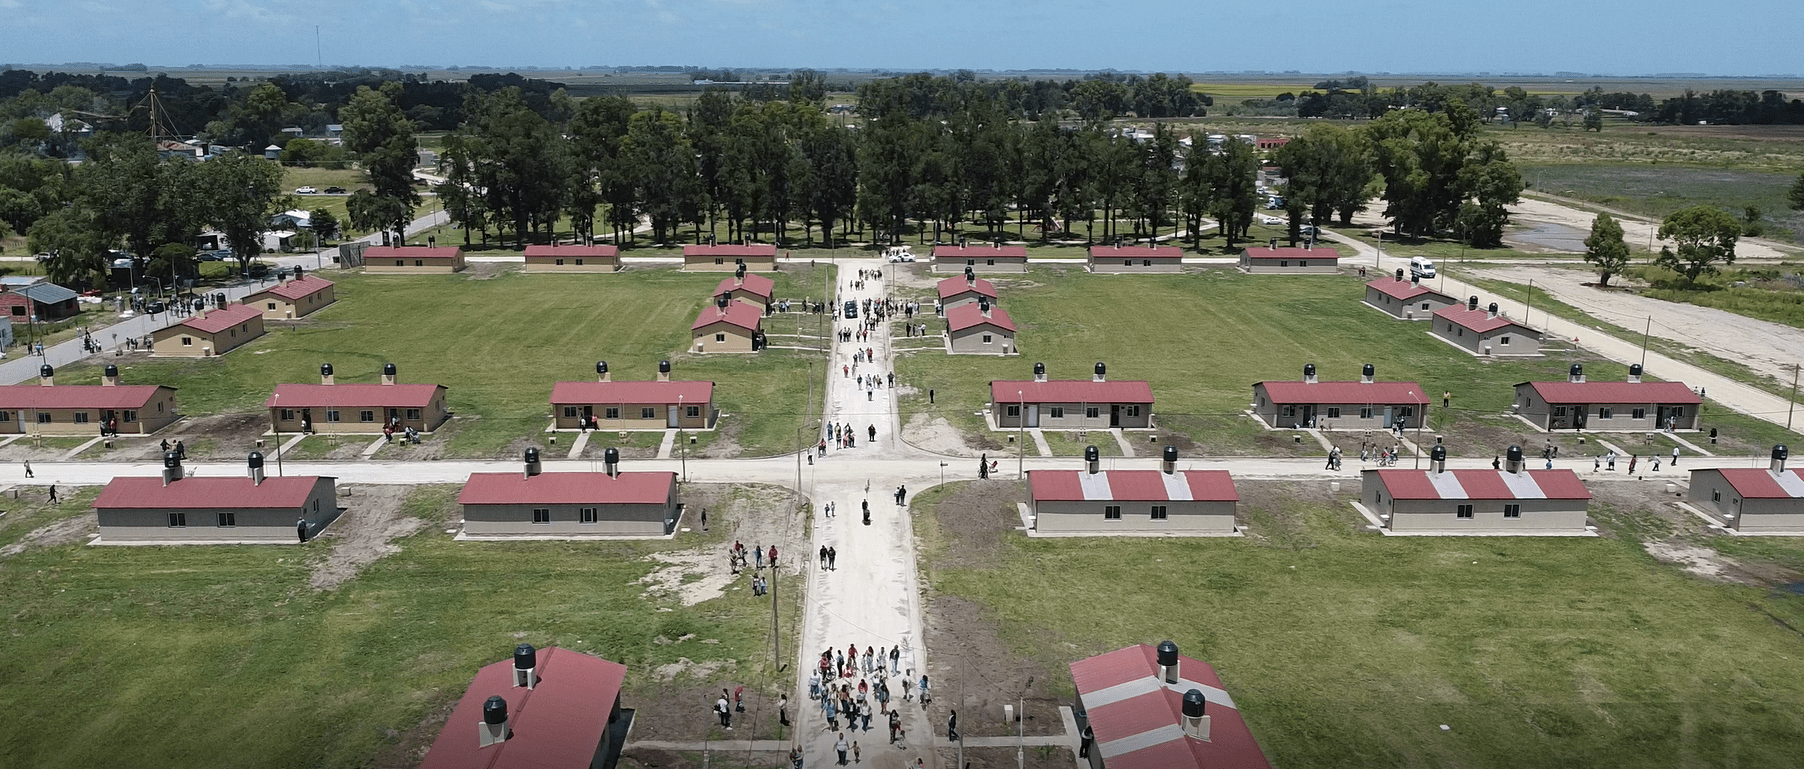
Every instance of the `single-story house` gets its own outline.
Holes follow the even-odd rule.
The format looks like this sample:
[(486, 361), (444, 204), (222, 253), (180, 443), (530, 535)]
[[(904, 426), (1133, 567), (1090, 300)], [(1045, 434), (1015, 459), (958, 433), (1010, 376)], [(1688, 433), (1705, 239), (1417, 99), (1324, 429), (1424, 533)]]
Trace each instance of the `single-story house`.
[(376, 434), (393, 421), (398, 431), (410, 427), (420, 432), (430, 432), (449, 418), (446, 402), (447, 387), (436, 384), (397, 384), (394, 364), (386, 364), (381, 384), (335, 383), (330, 364), (322, 365), (322, 385), (279, 384), (266, 404), (273, 429), (278, 433), (321, 432), (352, 434)]
[(1313, 274), (1338, 272), (1338, 250), (1326, 246), (1316, 249), (1312, 244), (1300, 247), (1250, 247), (1245, 249), (1240, 258), (1239, 269), (1251, 274)]
[(622, 266), (616, 245), (530, 245), (525, 248), (523, 273), (602, 273), (618, 271)]
[(1366, 283), (1365, 303), (1396, 318), (1410, 320), (1429, 320), (1433, 313), (1444, 308), (1457, 306), (1459, 302), (1455, 298), (1423, 286), (1418, 279), (1406, 280), (1401, 278), (1402, 271), (1398, 271), (1398, 276), (1394, 278), (1382, 278)]
[(452, 711), (445, 726), (422, 760), (419, 769), (547, 769), (554, 766), (575, 769), (610, 769), (620, 741), (624, 739), (620, 694), (626, 673), (626, 666), (560, 647), (537, 649), (524, 643), (515, 649), (514, 658), (482, 667)]
[(1519, 448), (1512, 447), (1514, 459), (1504, 470), (1441, 470), (1434, 461), (1429, 469), (1375, 469), (1363, 471), (1362, 502), (1392, 531), (1442, 531), (1464, 533), (1580, 533), (1586, 531), (1586, 513), (1591, 494), (1572, 470), (1523, 470)]
[(55, 321), (74, 316), (80, 313), (78, 294), (73, 290), (52, 283), (40, 282), (30, 285), (11, 288), (4, 293), (0, 293), (0, 308), (16, 322), (24, 323), (33, 321), (42, 322)]
[(774, 280), (755, 274), (745, 274), (722, 279), (712, 294), (716, 297), (726, 295), (731, 299), (751, 305), (762, 313), (768, 308), (772, 301), (774, 293)]
[(764, 309), (741, 302), (718, 298), (716, 303), (702, 310), (692, 325), (693, 351), (700, 353), (736, 353), (755, 352), (764, 346), (764, 337), (761, 325)]
[(1498, 357), (1502, 356), (1519, 357), (1540, 355), (1542, 332), (1499, 315), (1497, 303), (1491, 303), (1486, 310), (1459, 305), (1444, 308), (1434, 313), (1430, 332), (1441, 339), (1473, 355)]
[(1116, 274), (1143, 273), (1175, 273), (1180, 271), (1183, 253), (1181, 248), (1174, 246), (1098, 246), (1089, 247), (1087, 269), (1093, 273)]
[(965, 303), (945, 312), (947, 327), (948, 351), (952, 354), (990, 354), (1005, 355), (1015, 352), (1015, 339), (1016, 329), (1006, 310), (989, 305), (986, 300), (981, 300), (976, 304)]
[(115, 477), (93, 503), (102, 543), (146, 541), (301, 543), (303, 525), (309, 538), (331, 523), (339, 514), (334, 477), (318, 476), (263, 477), (261, 466), (253, 467), (251, 477), (182, 477), (166, 481), (156, 477)]
[(555, 382), (550, 398), (556, 429), (564, 430), (596, 429), (607, 430), (663, 430), (671, 428), (704, 429), (713, 426), (718, 413), (712, 401), (714, 383), (710, 381), (604, 381), (597, 382)]
[(1168, 640), (1154, 647), (1142, 643), (1069, 664), (1077, 695), (1077, 728), (1082, 740), (1078, 758), (1092, 769), (1270, 769), (1270, 765), (1218, 674), (1206, 663), (1180, 654), (1175, 644)]
[(1314, 365), (1305, 366), (1304, 381), (1266, 381), (1253, 384), (1253, 414), (1270, 426), (1284, 428), (1298, 426), (1337, 429), (1389, 429), (1400, 424), (1406, 429), (1423, 426), (1429, 401), (1422, 387), (1414, 382), (1382, 382), (1374, 380), (1374, 367), (1367, 363), (1360, 382), (1317, 382)]
[(539, 473), (535, 455), (530, 457), (525, 472), (472, 473), (458, 497), (464, 516), (463, 535), (479, 537), (534, 536), (575, 537), (595, 535), (660, 537), (672, 532), (680, 516), (675, 472), (585, 472)]
[(1573, 364), (1567, 382), (1523, 382), (1515, 385), (1515, 408), (1517, 414), (1543, 430), (1565, 429), (1642, 431), (1660, 429), (1692, 430), (1696, 428), (1702, 397), (1681, 382), (1641, 382), (1641, 365), (1632, 364), (1627, 382), (1586, 382), (1581, 365)]
[(1031, 510), (1034, 516), (1033, 529), (1042, 532), (1111, 534), (1131, 532), (1234, 533), (1238, 494), (1227, 470), (1160, 471), (1156, 470), (1037, 470), (1028, 472)]
[(40, 384), (0, 386), (0, 434), (30, 434), (95, 436), (104, 426), (113, 425), (120, 434), (149, 435), (180, 418), (174, 388), (160, 385), (118, 385), (118, 368), (108, 365), (101, 385), (54, 385), (54, 370), (47, 366), (41, 367)]
[(1789, 449), (1775, 445), (1769, 468), (1716, 468), (1692, 470), (1688, 498), (1693, 505), (1716, 512), (1730, 527), (1739, 532), (1804, 532), (1804, 473), (1785, 467)]
[(934, 272), (963, 272), (967, 267), (977, 273), (1026, 273), (1027, 256), (1025, 245), (935, 245), (932, 254)]
[(949, 278), (937, 282), (937, 288), (939, 313), (943, 315), (950, 308), (967, 304), (975, 304), (982, 300), (994, 305), (998, 303), (998, 294), (993, 284), (989, 281), (967, 274), (966, 276)]
[(298, 209), (293, 209), (272, 215), (269, 224), (270, 228), (280, 230), (295, 230), (311, 228), (311, 215), (309, 211)]
[(244, 305), (258, 309), (265, 319), (275, 320), (294, 319), (302, 317), (336, 301), (335, 284), (331, 281), (312, 274), (304, 274), (291, 280), (283, 280), (277, 285), (246, 296), (242, 301)]
[(1099, 363), (1094, 380), (1046, 380), (1042, 364), (1035, 365), (1035, 379), (1031, 381), (1007, 380), (991, 380), (991, 409), (998, 429), (1014, 429), (1019, 427), (1073, 430), (1150, 427), (1153, 399), (1149, 383), (1143, 380), (1105, 381), (1103, 364)]
[(464, 270), (466, 265), (464, 253), (459, 246), (371, 246), (363, 251), (365, 272), (369, 274), (449, 274)]
[(264, 334), (263, 311), (259, 308), (238, 304), (198, 312), (175, 323), (152, 332), (152, 354), (158, 356), (185, 357), (205, 357), (222, 355)]
[(749, 244), (743, 245), (725, 244), (721, 245), (687, 245), (683, 247), (684, 269), (691, 271), (733, 271), (741, 264), (749, 271), (776, 271), (777, 247), (773, 244)]

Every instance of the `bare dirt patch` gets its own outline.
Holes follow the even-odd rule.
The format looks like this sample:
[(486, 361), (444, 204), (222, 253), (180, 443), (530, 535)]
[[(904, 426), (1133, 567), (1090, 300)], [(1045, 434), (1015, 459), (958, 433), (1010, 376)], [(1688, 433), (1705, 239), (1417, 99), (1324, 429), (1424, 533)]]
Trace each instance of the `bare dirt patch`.
[(401, 550), (395, 540), (408, 536), (425, 527), (430, 522), (403, 513), (403, 506), (411, 487), (376, 485), (372, 486), (348, 486), (340, 488), (340, 503), (347, 507), (311, 547), (330, 547), (314, 568), (309, 582), (315, 590), (329, 590), (355, 577), (362, 568)]
[(18, 540), (0, 549), (0, 558), (6, 558), (36, 547), (53, 547), (85, 541), (97, 532), (97, 525), (93, 517), (85, 514), (79, 514), (40, 527), (26, 534)]
[[(974, 449), (966, 443), (965, 436), (944, 418), (917, 412), (911, 416), (903, 429), (902, 437), (905, 442), (919, 449), (933, 453), (957, 456), (976, 456), (981, 450), (1000, 451), (1003, 446), (993, 440), (984, 440), (985, 445), (978, 449)], [(905, 388), (901, 391), (907, 395), (913, 388)]]
[[(967, 747), (962, 751), (967, 769), (1014, 769), (1017, 765), (1016, 748), (985, 748)], [(1071, 748), (1036, 745), (1025, 748), (1025, 768), (1030, 769), (1070, 769), (1074, 764), (1074, 756)], [(958, 767), (959, 750), (955, 747), (941, 747), (935, 749), (941, 767)], [(915, 754), (911, 753), (907, 758), (911, 761)], [(961, 715), (961, 729), (964, 720)]]

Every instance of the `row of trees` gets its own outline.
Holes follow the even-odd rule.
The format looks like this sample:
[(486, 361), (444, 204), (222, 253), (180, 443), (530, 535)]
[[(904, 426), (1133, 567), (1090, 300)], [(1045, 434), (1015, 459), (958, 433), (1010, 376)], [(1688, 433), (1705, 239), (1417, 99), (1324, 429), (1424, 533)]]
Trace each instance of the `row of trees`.
[[(1601, 117), (1601, 110), (1618, 110), (1636, 113), (1630, 119), (1671, 124), (1804, 124), (1804, 100), (1790, 99), (1781, 91), (1722, 90), (1700, 93), (1687, 89), (1683, 94), (1657, 101), (1648, 93), (1606, 92), (1599, 85), (1575, 96), (1531, 94), (1517, 85), (1501, 89), (1478, 83), (1444, 85), (1432, 82), (1381, 89), (1362, 76), (1348, 79), (1323, 81), (1293, 98), (1298, 116), (1349, 119), (1375, 119), (1395, 109), (1414, 109), (1438, 113), (1456, 100), (1476, 111), (1485, 120), (1529, 121), (1547, 125), (1553, 113)], [(1290, 102), (1285, 93), (1278, 102)]]
[[(1743, 223), (1730, 213), (1713, 206), (1701, 205), (1674, 212), (1663, 219), (1656, 234), (1659, 239), (1673, 241), (1672, 245), (1662, 247), (1651, 264), (1680, 274), (1687, 287), (1694, 286), (1701, 276), (1718, 272), (1720, 266), (1732, 265), (1736, 259), (1735, 248), (1743, 230)], [(1608, 213), (1599, 213), (1594, 220), (1590, 235), (1586, 238), (1584, 259), (1600, 274), (1600, 285), (1607, 286), (1611, 278), (1622, 273), (1632, 262), (1632, 254), (1624, 238), (1623, 227)]]

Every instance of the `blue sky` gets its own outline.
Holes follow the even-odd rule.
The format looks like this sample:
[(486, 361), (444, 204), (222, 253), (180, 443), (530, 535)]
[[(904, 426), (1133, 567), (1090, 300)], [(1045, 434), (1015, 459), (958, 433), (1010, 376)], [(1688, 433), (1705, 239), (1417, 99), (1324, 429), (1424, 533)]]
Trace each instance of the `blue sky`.
[(892, 69), (1113, 69), (1154, 71), (1451, 72), (1578, 72), (1623, 75), (1674, 72), (1750, 75), (1804, 72), (1793, 39), (1804, 14), (1795, 0), (1722, 0), (1712, 3), (1545, 0), (1376, 0), (1370, 3), (1305, 0), (1227, 3), (1157, 0), (1128, 3), (1067, 0), (429, 0), (138, 0), (0, 0), (0, 63), (140, 62), (156, 66), (199, 64), (312, 64), (316, 61), (314, 26), (320, 26), (324, 63), (370, 65), (600, 66), (645, 64)]

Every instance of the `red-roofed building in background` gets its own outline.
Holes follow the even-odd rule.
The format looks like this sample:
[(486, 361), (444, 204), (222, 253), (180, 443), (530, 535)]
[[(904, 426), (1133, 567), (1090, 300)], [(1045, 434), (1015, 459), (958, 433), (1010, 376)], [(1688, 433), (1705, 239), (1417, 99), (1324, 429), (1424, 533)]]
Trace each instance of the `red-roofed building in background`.
[(611, 381), (609, 372), (601, 371), (598, 382), (557, 382), (549, 398), (553, 408), (556, 430), (602, 429), (607, 430), (663, 430), (672, 428), (707, 429), (713, 426), (718, 413), (712, 401), (714, 383), (710, 381), (669, 381), (667, 372), (660, 373), (660, 381)]
[(211, 310), (204, 310), (171, 325), (152, 332), (152, 354), (156, 356), (177, 357), (207, 357), (221, 355), (264, 334), (262, 311), (252, 307), (238, 304)]
[(1078, 730), (1084, 735), (1079, 757), (1093, 769), (1270, 769), (1270, 765), (1219, 676), (1207, 663), (1179, 654), (1177, 646), (1166, 640), (1156, 648), (1141, 644), (1071, 663), (1070, 668), (1077, 693)]
[(363, 252), (364, 267), (367, 274), (450, 274), (463, 270), (466, 266), (465, 257), (460, 247), (414, 246), (371, 246)]
[(1540, 356), (1541, 332), (1499, 314), (1497, 303), (1492, 303), (1485, 309), (1472, 308), (1468, 305), (1456, 305), (1436, 311), (1430, 329), (1431, 334), (1473, 355), (1484, 357), (1513, 357)]
[(1804, 471), (1785, 467), (1790, 453), (1784, 445), (1774, 446), (1768, 468), (1713, 468), (1692, 470), (1688, 496), (1690, 503), (1699, 508), (1716, 514), (1726, 527), (1741, 533), (1765, 533), (1804, 534)]
[(1317, 382), (1314, 364), (1305, 366), (1304, 381), (1266, 381), (1253, 384), (1254, 415), (1274, 428), (1319, 427), (1331, 429), (1390, 429), (1400, 424), (1405, 430), (1423, 425), (1429, 400), (1420, 385), (1414, 382), (1382, 382), (1374, 380), (1375, 369), (1367, 363), (1360, 382)]
[(725, 278), (718, 284), (713, 293), (715, 297), (726, 295), (733, 300), (743, 302), (757, 308), (762, 314), (771, 303), (774, 293), (774, 280), (760, 275), (748, 273), (742, 277), (737, 276)]
[(1180, 271), (1183, 253), (1181, 248), (1174, 246), (1105, 246), (1097, 245), (1089, 247), (1087, 268), (1090, 272), (1100, 274), (1165, 273), (1176, 273)]
[(1544, 430), (1574, 429), (1601, 431), (1696, 430), (1702, 397), (1681, 382), (1643, 382), (1641, 365), (1630, 365), (1627, 382), (1586, 381), (1582, 365), (1572, 364), (1567, 382), (1525, 382), (1515, 385), (1515, 411), (1521, 418)]
[(335, 283), (308, 273), (292, 280), (283, 280), (278, 285), (246, 296), (241, 302), (245, 305), (258, 309), (266, 320), (290, 320), (302, 317), (335, 302)]
[(1249, 247), (1244, 250), (1239, 260), (1239, 269), (1250, 274), (1310, 274), (1333, 273), (1338, 271), (1338, 251), (1331, 247), (1310, 245), (1298, 247)]
[(394, 364), (385, 364), (381, 384), (353, 383), (337, 384), (330, 363), (321, 366), (321, 385), (280, 384), (266, 403), (273, 429), (279, 433), (320, 432), (347, 434), (380, 434), (391, 422), (398, 433), (410, 427), (420, 432), (431, 432), (450, 417), (446, 404), (447, 387), (435, 384), (399, 384)]
[(254, 458), (249, 477), (182, 477), (183, 467), (167, 468), (170, 480), (158, 477), (115, 477), (93, 503), (102, 543), (157, 542), (184, 543), (302, 542), (301, 526), (309, 540), (339, 516), (334, 478), (314, 476), (264, 477), (260, 457)]
[(1376, 469), (1363, 471), (1361, 503), (1378, 518), (1387, 532), (1470, 534), (1504, 534), (1582, 535), (1587, 533), (1587, 507), (1592, 496), (1573, 471), (1565, 469), (1526, 469), (1519, 448), (1512, 447), (1513, 453), (1500, 470), (1444, 470), (1444, 461), (1430, 460), (1430, 469)]
[(1234, 534), (1238, 495), (1229, 473), (1224, 470), (1176, 470), (1170, 462), (1164, 470), (1035, 470), (1028, 473), (1032, 530), (1041, 533), (1121, 534), (1125, 533)]
[(618, 271), (622, 266), (616, 245), (531, 245), (525, 249), (523, 273), (606, 273)]
[(1015, 343), (1016, 329), (1008, 313), (1000, 308), (981, 301), (956, 306), (946, 312), (948, 352), (952, 354), (975, 354), (1008, 355), (1016, 352)]
[(1400, 269), (1397, 276), (1377, 279), (1366, 283), (1365, 303), (1396, 318), (1408, 320), (1429, 320), (1435, 311), (1460, 304), (1457, 299), (1421, 285), (1419, 281), (1402, 279)]
[(939, 245), (934, 247), (932, 254), (933, 263), (932, 271), (962, 273), (968, 266), (974, 273), (1026, 273), (1027, 255), (1025, 245), (972, 244), (968, 245)]
[(1143, 380), (1106, 381), (1104, 366), (1100, 362), (1092, 380), (1047, 380), (1043, 364), (1035, 364), (1035, 379), (1031, 381), (1007, 380), (991, 380), (991, 409), (996, 429), (1015, 429), (1019, 427), (1073, 430), (1120, 428), (1147, 428), (1151, 426), (1153, 398), (1149, 383)]
[(741, 263), (749, 272), (761, 272), (776, 271), (777, 247), (773, 244), (751, 244), (741, 245), (726, 244), (722, 245), (687, 245), (683, 246), (684, 271), (719, 271), (734, 272)]
[(692, 351), (699, 353), (739, 353), (756, 352), (764, 347), (764, 337), (761, 324), (764, 310), (742, 302), (727, 300), (723, 305), (718, 297), (708, 306), (703, 308), (692, 325)]
[(662, 537), (672, 532), (682, 514), (678, 501), (675, 472), (618, 472), (616, 465), (607, 472), (541, 473), (535, 457), (529, 457), (522, 472), (471, 473), (458, 498), (465, 519), (459, 538), (556, 537)]
[(980, 299), (989, 301), (993, 305), (997, 304), (999, 298), (995, 287), (989, 280), (976, 278), (972, 275), (949, 278), (937, 282), (938, 306), (938, 314), (942, 315), (953, 307), (969, 304), (977, 304)]
[[(421, 763), (420, 769), (606, 769), (615, 765), (630, 719), (621, 719), (620, 693), (626, 672), (624, 665), (559, 647), (536, 649), (524, 644), (516, 649), (515, 658), (481, 667)], [(485, 704), (497, 696), (504, 706), (485, 714)]]
[(117, 366), (108, 365), (101, 385), (55, 385), (54, 369), (36, 385), (0, 386), (0, 434), (27, 434), (96, 436), (105, 426), (114, 425), (120, 434), (148, 435), (179, 419), (175, 388), (155, 385), (119, 385)]

